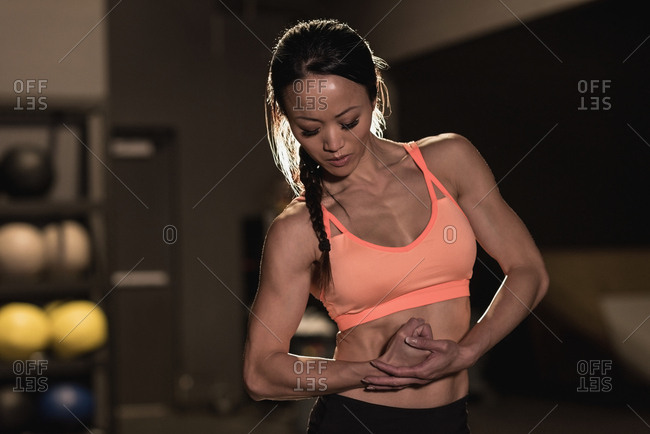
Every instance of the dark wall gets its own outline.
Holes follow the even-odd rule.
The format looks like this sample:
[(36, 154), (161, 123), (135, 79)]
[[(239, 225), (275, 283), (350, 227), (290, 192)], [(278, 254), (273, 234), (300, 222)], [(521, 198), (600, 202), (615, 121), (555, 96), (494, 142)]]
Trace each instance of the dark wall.
[[(243, 295), (241, 280), (242, 264), (240, 220), (247, 214), (259, 212), (265, 207), (266, 185), (277, 173), (265, 143), (263, 91), (268, 50), (231, 15), (217, 7), (215, 1), (193, 1), (191, 7), (178, 2), (162, 1), (122, 2), (111, 14), (109, 33), (110, 79), (110, 120), (113, 127), (165, 127), (175, 132), (179, 158), (175, 161), (178, 177), (172, 181), (180, 193), (179, 202), (172, 205), (180, 217), (180, 221), (172, 222), (178, 229), (177, 245), (181, 252), (182, 281), (175, 291), (175, 316), (168, 318), (180, 337), (180, 342), (168, 341), (179, 353), (177, 370), (172, 377), (158, 380), (173, 385), (177, 398), (184, 404), (218, 402), (224, 394), (236, 401), (241, 395), (241, 358), (244, 336), (243, 324), (248, 312), (238, 299)], [(265, 41), (281, 26), (271, 16), (268, 21), (248, 22)], [(136, 255), (145, 256), (138, 240), (134, 239), (130, 248)], [(162, 172), (156, 175), (165, 184), (171, 174)], [(166, 249), (162, 235), (158, 241), (158, 249)], [(155, 200), (143, 192), (145, 203)], [(151, 214), (151, 223), (156, 222), (158, 216)]]
[[(642, 232), (644, 188), (648, 183), (649, 148), (626, 124), (630, 123), (643, 137), (650, 137), (645, 107), (649, 86), (642, 73), (647, 70), (650, 42), (642, 46), (623, 64), (623, 60), (648, 36), (640, 7), (629, 1), (599, 3), (527, 24), (558, 55), (560, 62), (522, 26), (393, 66), (388, 75), (400, 100), (395, 112), (401, 134), (390, 138), (408, 140), (451, 130), (465, 135), (475, 143), (496, 174), (502, 192), (542, 245), (612, 243), (648, 243), (650, 236)], [(245, 11), (239, 2), (227, 2), (246, 24), (247, 28), (218, 2), (204, 0), (192, 2), (191, 8), (177, 1), (121, 2), (109, 15), (110, 125), (120, 127), (164, 127), (174, 130), (178, 147), (179, 233), (182, 275), (176, 306), (178, 323), (173, 325), (180, 337), (177, 371), (171, 379), (177, 399), (190, 404), (241, 397), (241, 357), (244, 335), (243, 324), (248, 313), (237, 298), (246, 299), (243, 275), (242, 220), (267, 208), (271, 189), (280, 177), (267, 146), (264, 127), (263, 93), (270, 46), (281, 29), (299, 17), (344, 16), (346, 10), (306, 1), (303, 11), (284, 9)], [(611, 111), (577, 111), (581, 97), (576, 84), (581, 80), (611, 79)], [(555, 129), (509, 174), (510, 169), (556, 124)], [(384, 24), (372, 32), (390, 31)], [(168, 248), (160, 237), (160, 249)], [(134, 240), (134, 256), (139, 254)]]
[[(650, 43), (644, 41), (648, 36), (647, 16), (640, 1), (602, 1), (527, 23), (532, 33), (522, 25), (392, 66), (390, 74), (396, 84), (401, 103), (397, 111), (402, 141), (451, 131), (462, 134), (472, 141), (491, 167), (503, 196), (528, 227), (541, 248), (649, 246), (647, 193), (650, 182), (650, 121), (649, 99)], [(530, 317), (488, 354), (477, 369), (496, 387), (530, 393), (586, 399), (576, 391), (575, 359), (613, 359), (605, 344), (587, 339), (543, 304), (535, 311), (541, 319)], [(502, 274), (496, 262), (481, 251), (472, 280), (472, 307), (480, 313), (488, 306), (494, 292)], [(631, 398), (631, 389), (616, 372), (618, 392), (598, 399)], [(559, 344), (545, 326), (560, 335), (566, 344)]]
[[(256, 10), (252, 2), (216, 2), (209, 0), (193, 1), (191, 7), (177, 1), (120, 2), (110, 14), (109, 27), (110, 102), (109, 113), (111, 127), (146, 129), (152, 127), (169, 129), (175, 133), (177, 179), (171, 180), (181, 197), (172, 206), (181, 220), (167, 222), (179, 228), (176, 248), (180, 249), (181, 282), (174, 290), (171, 321), (175, 334), (167, 338), (176, 353), (173, 378), (158, 378), (160, 382), (172, 385), (176, 403), (190, 406), (210, 403), (226, 411), (244, 397), (241, 368), (248, 297), (244, 287), (243, 221), (251, 215), (258, 215), (272, 206), (276, 183), (283, 178), (275, 166), (268, 146), (264, 121), (264, 90), (271, 46), (280, 31), (298, 18), (298, 11), (280, 7), (270, 10)], [(128, 247), (137, 257), (148, 256), (144, 251), (167, 249), (161, 228), (157, 245), (140, 246), (142, 239), (134, 239)], [(124, 392), (120, 404), (140, 403), (132, 398), (135, 393)], [(170, 174), (166, 171), (145, 176), (159, 177), (159, 183), (167, 183)], [(154, 201), (151, 192), (138, 192), (145, 203)], [(159, 225), (160, 216), (150, 213), (150, 223)], [(117, 189), (122, 187), (117, 180), (111, 179)], [(317, 14), (319, 9), (313, 4), (311, 13)], [(156, 376), (153, 368), (148, 375)]]
[[(648, 35), (647, 16), (643, 11), (644, 3), (637, 1), (602, 1), (528, 23), (541, 42), (522, 25), (393, 66), (389, 73), (397, 85), (401, 102), (398, 111), (401, 139), (407, 140), (450, 131), (460, 133), (472, 141), (492, 168), (503, 196), (527, 224), (540, 246), (647, 245), (650, 241), (646, 209), (647, 188), (650, 184), (650, 134), (648, 102), (649, 93), (650, 43), (641, 44)], [(598, 88), (590, 89), (592, 79)], [(603, 79), (608, 87), (603, 93)]]

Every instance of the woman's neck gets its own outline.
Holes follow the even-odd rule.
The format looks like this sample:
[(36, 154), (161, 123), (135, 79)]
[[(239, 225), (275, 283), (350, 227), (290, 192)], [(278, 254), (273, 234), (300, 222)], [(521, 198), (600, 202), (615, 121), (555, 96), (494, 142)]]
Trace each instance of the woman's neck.
[(400, 161), (404, 158), (405, 154), (397, 150), (403, 146), (398, 143), (372, 135), (364, 147), (364, 152), (354, 170), (347, 177), (334, 177), (329, 174), (324, 175), (324, 185), (327, 191), (334, 195), (343, 192), (353, 185), (362, 185), (375, 186), (387, 169), (392, 165)]

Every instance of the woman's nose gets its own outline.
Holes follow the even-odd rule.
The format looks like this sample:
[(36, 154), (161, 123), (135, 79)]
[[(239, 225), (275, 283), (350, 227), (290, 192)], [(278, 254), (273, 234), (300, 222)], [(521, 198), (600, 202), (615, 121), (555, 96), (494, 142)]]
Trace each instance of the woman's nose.
[(328, 132), (323, 137), (323, 149), (329, 152), (335, 152), (342, 148), (344, 144), (343, 136), (338, 132)]

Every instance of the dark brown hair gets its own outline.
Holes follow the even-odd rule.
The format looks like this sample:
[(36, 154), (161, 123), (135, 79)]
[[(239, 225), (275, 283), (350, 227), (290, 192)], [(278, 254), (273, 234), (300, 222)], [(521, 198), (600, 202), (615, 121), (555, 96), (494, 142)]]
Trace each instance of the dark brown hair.
[(347, 25), (336, 20), (313, 20), (299, 23), (284, 32), (274, 49), (267, 84), (267, 126), (268, 136), (276, 163), (296, 194), (303, 194), (310, 216), (311, 223), (319, 242), (319, 249), (322, 253), (317, 265), (314, 278), (319, 287), (326, 288), (332, 280), (329, 253), (331, 246), (324, 227), (321, 203), (323, 194), (322, 170), (314, 160), (302, 149), (291, 131), (286, 115), (284, 93), (297, 80), (303, 79), (310, 75), (337, 75), (364, 86), (371, 102), (377, 101), (373, 114), (371, 132), (381, 138), (385, 125), (383, 111), (388, 102), (380, 71), (388, 66), (383, 60), (374, 56), (367, 42), (355, 31)]

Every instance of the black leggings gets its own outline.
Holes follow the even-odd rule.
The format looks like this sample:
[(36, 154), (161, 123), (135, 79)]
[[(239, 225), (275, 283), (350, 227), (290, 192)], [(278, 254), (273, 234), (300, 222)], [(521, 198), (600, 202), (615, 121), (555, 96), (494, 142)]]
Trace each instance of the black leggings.
[(375, 434), (470, 434), (467, 422), (467, 397), (441, 407), (419, 409), (401, 408), (374, 404), (336, 394), (319, 396), (311, 412), (308, 425), (307, 434), (366, 434), (370, 433)]

